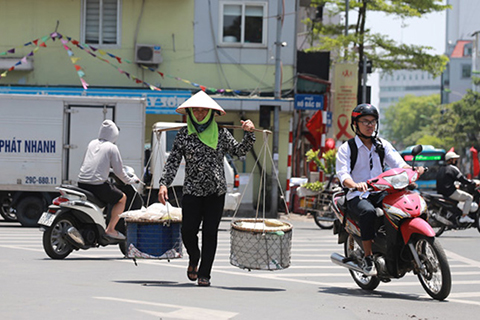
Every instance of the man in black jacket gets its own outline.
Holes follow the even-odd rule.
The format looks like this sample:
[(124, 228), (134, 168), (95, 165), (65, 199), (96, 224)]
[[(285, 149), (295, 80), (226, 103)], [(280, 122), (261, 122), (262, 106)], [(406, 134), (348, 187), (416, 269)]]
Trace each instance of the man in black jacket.
[(466, 192), (456, 188), (455, 183), (457, 181), (464, 184), (476, 184), (471, 180), (467, 179), (456, 166), (459, 156), (454, 152), (448, 152), (445, 156), (445, 160), (446, 164), (440, 167), (437, 176), (437, 192), (448, 198), (458, 201), (464, 202), (462, 215), (459, 219), (459, 223), (474, 223), (475, 221), (468, 216), (471, 206), (473, 200), (473, 196)]

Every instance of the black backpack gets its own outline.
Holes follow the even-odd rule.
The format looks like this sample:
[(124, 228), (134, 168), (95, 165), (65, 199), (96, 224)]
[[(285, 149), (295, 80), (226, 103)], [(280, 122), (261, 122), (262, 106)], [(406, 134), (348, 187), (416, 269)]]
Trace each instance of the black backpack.
[[(351, 151), (351, 159), (350, 157), (351, 162), (350, 167), (351, 171), (349, 172), (352, 172), (355, 166), (357, 159), (358, 154), (358, 150), (357, 146), (355, 142), (355, 138), (352, 138), (348, 140), (348, 144)], [(372, 138), (373, 143), (375, 147), (375, 152), (379, 153), (380, 160), (382, 167), (383, 170), (385, 166), (384, 162), (385, 154), (385, 150), (380, 139), (376, 138)]]

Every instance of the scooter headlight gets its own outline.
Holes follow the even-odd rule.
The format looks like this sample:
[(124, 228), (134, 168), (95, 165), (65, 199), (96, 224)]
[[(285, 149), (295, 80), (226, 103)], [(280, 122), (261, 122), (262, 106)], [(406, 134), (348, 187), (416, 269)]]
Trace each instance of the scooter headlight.
[(407, 172), (403, 171), (402, 173), (391, 176), (385, 177), (383, 178), (388, 182), (396, 189), (402, 189), (406, 188), (409, 184), (409, 180)]

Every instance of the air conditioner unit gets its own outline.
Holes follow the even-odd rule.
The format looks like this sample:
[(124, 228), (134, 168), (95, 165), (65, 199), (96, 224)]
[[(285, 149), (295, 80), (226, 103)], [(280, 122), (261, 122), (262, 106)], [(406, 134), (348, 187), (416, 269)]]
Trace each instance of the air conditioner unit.
[(142, 64), (158, 64), (162, 63), (163, 59), (161, 55), (161, 48), (159, 45), (137, 44), (135, 46), (135, 63)]

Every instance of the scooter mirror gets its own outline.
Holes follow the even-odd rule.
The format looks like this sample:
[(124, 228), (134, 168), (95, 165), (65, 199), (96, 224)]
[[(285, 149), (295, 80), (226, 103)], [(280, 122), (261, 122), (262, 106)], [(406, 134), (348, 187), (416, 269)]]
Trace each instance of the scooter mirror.
[(423, 151), (423, 146), (421, 145), (417, 145), (413, 148), (412, 153), (412, 155), (415, 156), (419, 154)]
[(413, 169), (415, 165), (415, 159), (416, 155), (420, 154), (421, 153), (423, 149), (422, 145), (416, 145), (412, 150), (413, 159), (412, 164)]

